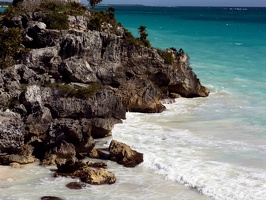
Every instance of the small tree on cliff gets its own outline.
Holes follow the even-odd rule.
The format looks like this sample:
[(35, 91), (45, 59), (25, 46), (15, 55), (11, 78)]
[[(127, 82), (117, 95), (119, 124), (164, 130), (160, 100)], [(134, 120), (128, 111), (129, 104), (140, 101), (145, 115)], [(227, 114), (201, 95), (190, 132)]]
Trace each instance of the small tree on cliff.
[(141, 26), (137, 29), (140, 31), (138, 31), (140, 35), (139, 41), (140, 40), (146, 47), (150, 47), (151, 46), (149, 41), (147, 39), (148, 34), (147, 34), (146, 30), (146, 26)]
[(146, 39), (148, 35), (146, 31), (146, 26), (141, 26), (138, 28), (140, 36), (140, 40), (142, 41), (146, 40)]
[(90, 2), (90, 6), (91, 6), (93, 10), (95, 6), (101, 2), (103, 1), (101, 0), (88, 0)]

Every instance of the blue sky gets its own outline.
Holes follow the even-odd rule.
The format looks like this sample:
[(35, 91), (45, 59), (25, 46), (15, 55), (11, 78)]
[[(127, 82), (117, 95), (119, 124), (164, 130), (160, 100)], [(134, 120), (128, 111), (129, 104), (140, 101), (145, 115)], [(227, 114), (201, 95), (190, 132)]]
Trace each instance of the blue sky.
[[(107, 4), (140, 4), (154, 6), (226, 6), (247, 7), (266, 7), (266, 0), (103, 0), (102, 3)], [(86, 4), (89, 2), (86, 0), (81, 0), (81, 2)], [(13, 1), (11, 0), (0, 0), (1, 1)]]
[[(109, 4), (141, 4), (145, 5), (162, 6), (223, 6), (252, 7), (266, 7), (266, 0), (103, 0), (102, 3)], [(86, 0), (82, 0), (83, 4), (84, 3), (88, 2)]]

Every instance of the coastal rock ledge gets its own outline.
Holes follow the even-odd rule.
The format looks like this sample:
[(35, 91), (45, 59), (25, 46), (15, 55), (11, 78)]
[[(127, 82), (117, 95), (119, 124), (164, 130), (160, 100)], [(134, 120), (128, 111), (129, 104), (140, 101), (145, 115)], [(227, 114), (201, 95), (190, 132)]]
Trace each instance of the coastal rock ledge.
[[(0, 151), (0, 164), (7, 165), (14, 163), (24, 164), (40, 160), (42, 165), (56, 165), (61, 170), (69, 161), (91, 154), (95, 146), (95, 138), (102, 138), (110, 135), (115, 124), (120, 123), (125, 119), (127, 111), (136, 112), (155, 113), (164, 111), (165, 107), (160, 100), (174, 96), (179, 96), (188, 98), (208, 96), (209, 90), (201, 84), (189, 64), (189, 56), (182, 50), (171, 48), (164, 51), (151, 47), (146, 39), (135, 38), (116, 21), (112, 11), (102, 12), (91, 11), (77, 2), (73, 2), (57, 0), (51, 1), (21, 1), (16, 1), (16, 6), (10, 6), (5, 13), (0, 14)], [(101, 157), (113, 160), (128, 167), (134, 167), (143, 161), (143, 154), (133, 151), (126, 145), (113, 140), (110, 145), (109, 153)], [(83, 164), (76, 169), (79, 177), (85, 182), (95, 184), (112, 183), (116, 180), (113, 175), (102, 168), (95, 170)], [(103, 178), (95, 180), (90, 178), (100, 174)], [(59, 12), (55, 9), (47, 10), (54, 6), (60, 6)], [(74, 164), (80, 163), (76, 160)]]

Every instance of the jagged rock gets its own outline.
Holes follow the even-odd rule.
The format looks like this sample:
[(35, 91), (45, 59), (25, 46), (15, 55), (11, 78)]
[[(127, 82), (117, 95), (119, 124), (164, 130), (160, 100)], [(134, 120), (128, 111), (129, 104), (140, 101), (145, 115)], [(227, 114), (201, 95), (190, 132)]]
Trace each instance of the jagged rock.
[(92, 128), (91, 130), (91, 134), (93, 138), (102, 138), (106, 136), (110, 136), (112, 130), (115, 124), (122, 123), (122, 121), (114, 118), (95, 118), (91, 119)]
[(63, 61), (61, 65), (60, 66), (60, 72), (63, 76), (63, 78), (67, 79), (73, 82), (89, 83), (94, 82), (99, 82), (98, 78), (96, 76), (95, 71), (91, 68), (89, 63), (85, 60), (82, 58), (71, 57)]
[(106, 153), (98, 149), (94, 148), (88, 153), (88, 156), (91, 158), (103, 159), (106, 160), (106, 159), (110, 159), (110, 154), (108, 153)]
[[(102, 168), (94, 170), (88, 166), (93, 164), (89, 162), (85, 163), (74, 158), (72, 158), (67, 160), (65, 164), (63, 164), (57, 165), (58, 169), (56, 173), (55, 172), (55, 177), (60, 176), (80, 177), (81, 181), (85, 182), (89, 184), (99, 185), (100, 184), (113, 184), (116, 180), (114, 174)], [(100, 167), (102, 166), (106, 167), (107, 166), (103, 163), (94, 164), (96, 167), (96, 165)]]
[(83, 169), (76, 172), (74, 173), (76, 174), (80, 174), (81, 172), (84, 176), (81, 179), (82, 181), (87, 183), (90, 184), (96, 185), (105, 184), (111, 184), (115, 183), (116, 179), (114, 174), (110, 172), (109, 172), (105, 169), (101, 168), (96, 170), (94, 170), (88, 167), (87, 168), (83, 168)]
[(12, 153), (19, 152), (24, 144), (25, 129), (24, 126), (23, 122), (19, 114), (12, 112), (0, 112), (0, 152), (5, 153), (3, 152)]
[(123, 105), (120, 100), (116, 97), (112, 91), (108, 90), (100, 90), (92, 96), (86, 100), (74, 98), (57, 98), (55, 97), (49, 101), (45, 102), (46, 107), (50, 109), (54, 118), (72, 118), (76, 119), (81, 118), (108, 118), (125, 119), (125, 109)]
[(137, 112), (152, 113), (157, 112), (161, 112), (165, 110), (165, 107), (161, 104), (160, 100), (162, 96), (162, 93), (158, 87), (154, 85), (151, 81), (147, 80), (134, 78), (127, 81), (127, 84), (123, 85), (120, 86), (118, 90), (115, 90), (117, 96), (119, 96), (122, 100), (128, 111)]
[(81, 30), (82, 31), (87, 30), (87, 24), (88, 18), (84, 16), (69, 16), (68, 21), (69, 19), (69, 25), (71, 29)]
[[(68, 157), (74, 158), (75, 156), (88, 154), (105, 159), (109, 158), (130, 167), (134, 166), (143, 161), (143, 155), (130, 149), (127, 145), (114, 142), (110, 144), (110, 154), (98, 150), (91, 152), (95, 144), (94, 138), (99, 138), (111, 135), (111, 131), (116, 123), (120, 123), (121, 119), (125, 119), (126, 111), (143, 112), (162, 112), (165, 108), (161, 102), (162, 98), (167, 99), (172, 92), (185, 97), (204, 97), (209, 94), (209, 90), (203, 86), (189, 65), (189, 57), (182, 51), (178, 52), (173, 49), (167, 50), (168, 55), (172, 56), (173, 60), (171, 64), (165, 60), (160, 51), (155, 48), (148, 48), (128, 41), (125, 37), (125, 31), (121, 26), (115, 27), (105, 22), (101, 25), (107, 27), (104, 32), (86, 30), (91, 16), (88, 10), (86, 16), (69, 16), (70, 30), (54, 30), (46, 28), (47, 18), (47, 13), (40, 10), (21, 14), (16, 14), (11, 19), (1, 15), (0, 28), (6, 32), (13, 27), (19, 27), (21, 35), (21, 46), (25, 47), (28, 51), (14, 58), (19, 64), (0, 70), (0, 111), (8, 109), (12, 110), (12, 114), (0, 112), (0, 152), (8, 154), (2, 157), (6, 164), (14, 160), (28, 160), (34, 156), (43, 160), (43, 164), (56, 164), (60, 166), (65, 164)], [(96, 83), (99, 85), (99, 89), (92, 90), (91, 96), (78, 96), (76, 92)], [(94, 177), (100, 171), (92, 171), (86, 168), (84, 181), (98, 183), (87, 176)], [(26, 11), (28, 1), (38, 4), (40, 2), (28, 0), (15, 0), (14, 5), (21, 1)], [(67, 90), (60, 91), (66, 87), (70, 87), (73, 92), (70, 96)], [(113, 182), (111, 178), (104, 181)], [(76, 161), (72, 161), (74, 166)]]
[(188, 56), (186, 54), (182, 54), (177, 57), (177, 55), (175, 55), (178, 60), (178, 63), (175, 63), (173, 72), (171, 76), (171, 80), (169, 84), (168, 89), (170, 93), (176, 93), (181, 95), (181, 96), (190, 98), (195, 97), (204, 97), (208, 96), (210, 92), (206, 87), (202, 86), (199, 80), (195, 74), (192, 70), (192, 68), (188, 65), (189, 60)]
[(65, 163), (57, 163), (57, 169), (58, 167), (57, 173), (61, 175), (65, 174), (68, 175), (73, 173), (76, 172), (76, 171), (81, 169), (86, 166), (86, 163), (82, 161), (80, 161), (76, 158), (74, 157), (70, 157), (72, 158), (68, 158)]
[(16, 154), (13, 154), (9, 155), (0, 155), (0, 164), (5, 165), (10, 165), (8, 164), (12, 163), (16, 162), (14, 163), (25, 164), (32, 163), (36, 161), (35, 157), (31, 156), (20, 155)]
[(123, 165), (126, 167), (134, 167), (142, 162), (143, 162), (143, 154), (131, 149), (129, 146), (123, 143), (119, 142), (115, 140), (112, 140), (109, 147), (110, 154), (111, 160)]
[(29, 134), (40, 136), (41, 135), (46, 134), (46, 133), (50, 126), (50, 124), (53, 120), (51, 113), (49, 109), (45, 107), (41, 108), (39, 104), (37, 102), (36, 106), (32, 107), (33, 113), (29, 115), (28, 116), (26, 122), (26, 129), (27, 129)]
[(46, 142), (47, 149), (50, 149), (57, 146), (64, 140), (67, 142), (72, 143), (75, 147), (75, 149), (77, 153), (88, 152), (94, 147), (95, 143), (92, 137), (91, 136), (91, 123), (89, 119), (82, 119), (78, 120), (63, 118), (65, 119), (57, 119), (51, 124), (49, 132), (47, 135)]
[(66, 141), (62, 141), (62, 142), (58, 148), (57, 148), (55, 153), (57, 156), (57, 157), (61, 158), (65, 158), (74, 157), (76, 154), (75, 148), (73, 144), (65, 142)]
[(99, 162), (93, 163), (88, 161), (87, 164), (89, 167), (98, 168), (106, 168), (107, 166), (108, 165), (104, 162)]
[(11, 151), (8, 151), (8, 153), (0, 153), (0, 164), (5, 165), (11, 165), (15, 167), (16, 167), (17, 164), (25, 164), (32, 163), (36, 161), (36, 158), (32, 155), (34, 150), (34, 148), (30, 145), (24, 145), (20, 150), (19, 152), (14, 152), (18, 154), (11, 154)]
[(59, 166), (65, 164), (68, 159), (70, 158), (74, 158), (76, 155), (76, 150), (75, 146), (71, 143), (67, 143), (67, 142), (63, 140), (58, 146), (54, 146), (56, 147), (50, 149), (50, 151), (46, 152), (46, 154), (42, 162), (42, 165), (46, 166), (53, 165), (57, 165)]

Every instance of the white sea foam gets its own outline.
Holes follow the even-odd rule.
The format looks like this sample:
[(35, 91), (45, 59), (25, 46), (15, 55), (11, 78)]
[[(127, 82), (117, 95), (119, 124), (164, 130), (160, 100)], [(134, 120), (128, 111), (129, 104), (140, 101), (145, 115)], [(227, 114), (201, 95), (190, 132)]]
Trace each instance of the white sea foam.
[[(129, 144), (134, 148), (144, 153), (145, 162), (141, 165), (152, 169), (157, 173), (165, 176), (167, 179), (178, 182), (195, 189), (199, 192), (217, 199), (236, 200), (240, 199), (247, 200), (262, 200), (266, 195), (266, 172), (264, 167), (266, 163), (262, 158), (266, 153), (265, 144), (260, 137), (257, 138), (253, 135), (243, 134), (252, 130), (249, 125), (239, 126), (243, 133), (235, 130), (236, 126), (241, 124), (241, 119), (233, 118), (228, 119), (221, 117), (221, 119), (212, 119), (213, 115), (209, 118), (199, 113), (204, 111), (206, 103), (210, 107), (215, 103), (214, 107), (223, 106), (222, 110), (215, 109), (218, 114), (224, 113), (226, 115), (231, 112), (242, 108), (229, 102), (223, 105), (219, 102), (219, 98), (227, 98), (232, 94), (225, 92), (215, 92), (212, 97), (205, 99), (177, 99), (176, 103), (166, 105), (167, 111), (160, 114), (148, 114), (128, 113), (126, 121), (122, 124), (116, 126), (114, 130), (114, 137), (123, 141)], [(219, 96), (216, 101), (217, 94)], [(221, 125), (221, 129), (217, 128)]]

